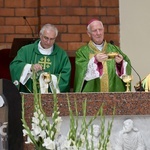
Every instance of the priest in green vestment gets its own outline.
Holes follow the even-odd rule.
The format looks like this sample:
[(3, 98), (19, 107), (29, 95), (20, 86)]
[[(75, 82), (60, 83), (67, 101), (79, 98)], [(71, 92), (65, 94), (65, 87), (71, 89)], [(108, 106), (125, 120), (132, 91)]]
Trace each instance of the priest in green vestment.
[[(57, 93), (62, 92), (69, 92), (70, 88), (69, 82), (70, 84), (71, 64), (69, 58), (66, 52), (55, 43), (55, 40), (58, 34), (58, 30), (55, 26), (50, 24), (46, 24), (41, 28), (40, 33), (40, 39), (31, 44), (23, 46), (18, 52), (16, 57), (14, 59), (10, 64), (10, 69), (11, 77), (13, 82), (18, 88), (20, 92), (24, 92), (31, 93), (33, 92), (33, 84), (32, 79), (33, 69), (38, 75), (38, 73), (43, 72), (48, 72), (51, 76), (54, 86), (55, 90), (56, 89)], [(49, 92), (53, 92), (52, 91), (51, 87), (48, 88)], [(37, 74), (37, 78), (39, 77)]]
[(74, 91), (77, 92), (122, 92), (126, 91), (126, 83), (123, 82), (122, 77), (124, 75), (131, 75), (131, 66), (129, 58), (116, 46), (114, 44), (108, 43), (104, 39), (104, 27), (102, 22), (97, 19), (93, 19), (89, 21), (87, 28), (87, 33), (91, 39), (88, 44), (81, 47), (76, 51), (75, 66), (75, 70)]

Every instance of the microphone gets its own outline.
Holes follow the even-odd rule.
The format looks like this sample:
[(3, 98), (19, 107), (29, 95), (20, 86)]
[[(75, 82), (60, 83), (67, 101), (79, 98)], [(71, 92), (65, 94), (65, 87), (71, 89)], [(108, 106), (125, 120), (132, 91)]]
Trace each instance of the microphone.
[[(111, 44), (114, 46), (116, 45), (114, 45), (114, 41), (111, 40), (110, 43)], [(115, 48), (116, 48), (117, 47), (115, 47)], [(118, 50), (117, 49), (117, 51), (118, 51)]]
[[(139, 74), (129, 62), (128, 64), (134, 71), (138, 77), (139, 79), (139, 88), (135, 86), (134, 87), (136, 91), (144, 91), (144, 88), (142, 86), (142, 82), (141, 78)], [(119, 51), (115, 44), (114, 45), (114, 41), (111, 40), (110, 43), (111, 44), (113, 45), (115, 49), (119, 52)]]
[(32, 37), (34, 37), (34, 35), (33, 30), (31, 26), (26, 18), (26, 16), (23, 16), (23, 18), (26, 22), (30, 28), (32, 33)]

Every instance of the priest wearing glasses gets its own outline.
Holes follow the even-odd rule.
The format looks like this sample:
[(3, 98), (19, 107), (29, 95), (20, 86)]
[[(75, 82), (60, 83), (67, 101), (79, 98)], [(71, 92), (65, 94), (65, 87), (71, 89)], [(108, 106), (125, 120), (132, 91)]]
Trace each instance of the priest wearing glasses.
[[(33, 91), (33, 84), (32, 77), (33, 71), (40, 75), (41, 72), (46, 72), (50, 74), (51, 75), (51, 79), (53, 82), (54, 88), (57, 88), (58, 93), (61, 92), (69, 92), (70, 87), (69, 87), (71, 68), (71, 66), (67, 53), (55, 43), (58, 34), (58, 30), (54, 25), (50, 24), (46, 24), (41, 28), (40, 33), (40, 39), (31, 44), (21, 47), (13, 61), (10, 64), (10, 69), (11, 77), (13, 82), (18, 88), (19, 92), (32, 93)], [(48, 88), (49, 92), (53, 92), (52, 91), (51, 87)]]

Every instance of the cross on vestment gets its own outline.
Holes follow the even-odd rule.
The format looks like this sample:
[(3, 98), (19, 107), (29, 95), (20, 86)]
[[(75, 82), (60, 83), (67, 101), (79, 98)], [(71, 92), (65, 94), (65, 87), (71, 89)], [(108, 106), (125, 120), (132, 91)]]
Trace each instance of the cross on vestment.
[(46, 57), (48, 56), (45, 56), (41, 58), (38, 63), (42, 65), (43, 69), (49, 68), (51, 64), (51, 62), (49, 58)]

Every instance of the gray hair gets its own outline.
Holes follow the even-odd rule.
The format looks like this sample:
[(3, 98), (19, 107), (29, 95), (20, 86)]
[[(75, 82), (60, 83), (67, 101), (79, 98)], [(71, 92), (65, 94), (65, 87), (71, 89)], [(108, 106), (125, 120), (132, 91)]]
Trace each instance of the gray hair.
[[(89, 25), (88, 23), (87, 30), (89, 32), (91, 32), (91, 25), (92, 21)], [(101, 21), (97, 20), (94, 21), (99, 21), (102, 25), (104, 29), (103, 23)]]
[(43, 34), (45, 30), (52, 30), (56, 32), (56, 38), (58, 34), (58, 30), (54, 25), (50, 24), (46, 24), (41, 28), (40, 33), (41, 34)]
[(90, 25), (90, 23), (87, 27), (87, 31), (90, 32), (91, 32)]

